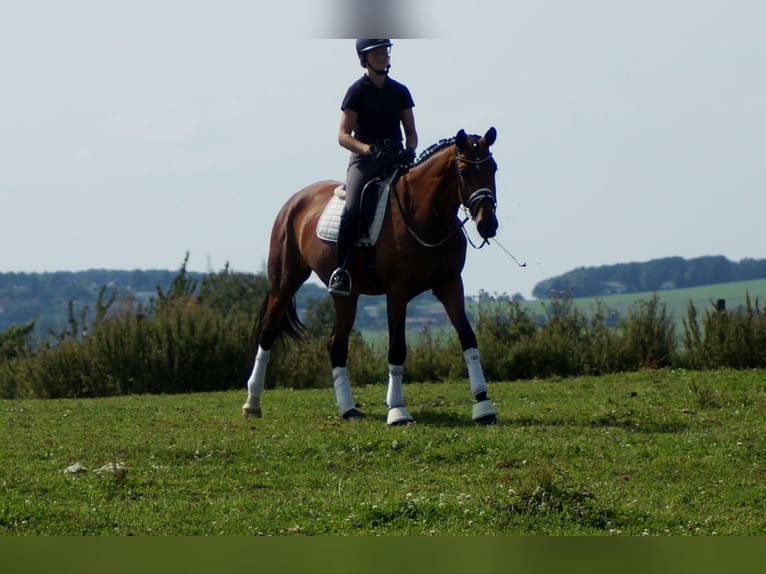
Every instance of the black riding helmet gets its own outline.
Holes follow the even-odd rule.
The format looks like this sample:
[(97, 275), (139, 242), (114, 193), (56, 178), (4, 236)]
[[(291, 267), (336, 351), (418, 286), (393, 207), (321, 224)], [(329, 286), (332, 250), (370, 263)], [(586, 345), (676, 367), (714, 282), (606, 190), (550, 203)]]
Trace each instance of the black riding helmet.
[(380, 47), (391, 47), (393, 44), (390, 39), (356, 39), (356, 51), (359, 57), (362, 67), (366, 68), (367, 64), (366, 53)]

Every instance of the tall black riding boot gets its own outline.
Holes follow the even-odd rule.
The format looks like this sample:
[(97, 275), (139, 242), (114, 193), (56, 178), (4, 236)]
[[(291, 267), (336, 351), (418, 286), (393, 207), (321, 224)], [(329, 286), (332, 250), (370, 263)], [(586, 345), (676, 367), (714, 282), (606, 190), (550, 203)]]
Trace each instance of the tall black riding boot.
[(351, 279), (347, 267), (354, 241), (352, 226), (345, 215), (341, 217), (336, 248), (338, 268), (333, 272), (328, 283), (328, 292), (334, 295), (346, 296), (351, 294)]

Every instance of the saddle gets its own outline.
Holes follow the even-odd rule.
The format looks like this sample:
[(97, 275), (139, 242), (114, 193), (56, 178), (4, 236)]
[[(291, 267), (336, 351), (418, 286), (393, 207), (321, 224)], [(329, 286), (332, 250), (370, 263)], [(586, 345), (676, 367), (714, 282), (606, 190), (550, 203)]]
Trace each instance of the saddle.
[[(400, 172), (395, 169), (389, 176), (379, 176), (366, 183), (362, 192), (364, 196), (362, 201), (363, 211), (360, 216), (363, 230), (355, 245), (369, 247), (375, 245), (380, 233), (384, 216), (387, 208), (390, 189)], [(345, 188), (343, 184), (335, 188), (333, 195), (327, 203), (320, 216), (317, 226), (317, 234), (319, 238), (331, 242), (337, 242), (341, 216), (345, 205)], [(367, 194), (372, 194), (376, 201), (366, 200)]]

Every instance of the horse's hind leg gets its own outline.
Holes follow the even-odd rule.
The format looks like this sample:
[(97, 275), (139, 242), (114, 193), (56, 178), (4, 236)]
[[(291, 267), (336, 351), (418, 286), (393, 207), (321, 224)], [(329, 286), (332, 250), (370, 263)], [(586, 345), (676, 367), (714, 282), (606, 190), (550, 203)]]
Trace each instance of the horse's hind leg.
[(248, 393), (246, 401), (242, 407), (242, 413), (245, 418), (252, 416), (260, 419), (262, 415), (260, 400), (265, 384), (265, 375), (271, 352), (258, 345), (255, 359), (253, 367), (247, 381), (246, 386)]
[(272, 345), (283, 328), (286, 318), (288, 326), (298, 321), (293, 302), (294, 294), (310, 274), (310, 270), (297, 268), (291, 273), (272, 275), (272, 277), (284, 277), (285, 279), (281, 284), (277, 284), (276, 279), (270, 281), (269, 293), (264, 302), (260, 313), (256, 356), (252, 370), (246, 384), (248, 395), (246, 401), (242, 407), (242, 413), (245, 418), (252, 416), (258, 418), (262, 416), (260, 398), (264, 389), (266, 372)]
[(457, 332), (461, 346), (468, 373), (470, 389), (475, 399), (472, 415), (473, 420), (481, 424), (492, 424), (496, 422), (496, 412), (493, 404), (487, 395), (487, 386), (480, 360), (476, 336), (471, 326), (465, 311), (464, 296), (462, 281), (458, 281), (451, 284), (445, 284), (433, 290), (434, 294), (442, 303), (449, 318)]

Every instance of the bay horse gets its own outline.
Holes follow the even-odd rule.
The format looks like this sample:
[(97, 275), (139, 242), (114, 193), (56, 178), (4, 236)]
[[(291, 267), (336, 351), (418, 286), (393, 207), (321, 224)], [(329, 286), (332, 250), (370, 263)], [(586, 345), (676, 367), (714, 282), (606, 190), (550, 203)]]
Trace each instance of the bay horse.
[[(348, 296), (333, 295), (334, 321), (329, 347), (333, 381), (339, 415), (347, 420), (362, 417), (353, 400), (347, 364), (349, 336), (355, 320), (359, 294), (386, 295), (389, 344), (388, 349), (387, 422), (390, 426), (414, 421), (403, 401), (402, 384), (406, 355), (405, 321), (408, 302), (417, 295), (430, 289), (443, 306), (457, 333), (467, 368), (470, 391), (474, 397), (472, 417), (478, 424), (496, 423), (496, 410), (487, 395), (487, 387), (477, 348), (477, 340), (465, 310), (463, 281), (461, 275), (466, 257), (467, 241), (462, 228), (469, 217), (474, 220), (478, 232), (485, 241), (495, 236), (497, 228), (495, 174), (497, 166), (489, 149), (498, 134), (492, 126), (483, 136), (469, 135), (462, 129), (452, 138), (443, 140), (427, 149), (391, 187), (379, 237), (374, 246), (374, 272), (370, 271), (359, 248), (355, 248), (348, 268), (352, 278), (352, 293)], [(320, 181), (307, 186), (290, 197), (278, 213), (272, 228), (267, 266), (268, 292), (262, 304), (256, 330), (257, 350), (252, 370), (247, 382), (247, 399), (242, 408), (243, 416), (261, 417), (261, 396), (272, 346), (279, 335), (298, 336), (301, 326), (293, 296), (313, 271), (326, 285), (336, 265), (335, 243), (317, 237), (317, 222), (340, 181)], [(460, 222), (458, 211), (463, 206), (469, 216)]]

